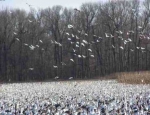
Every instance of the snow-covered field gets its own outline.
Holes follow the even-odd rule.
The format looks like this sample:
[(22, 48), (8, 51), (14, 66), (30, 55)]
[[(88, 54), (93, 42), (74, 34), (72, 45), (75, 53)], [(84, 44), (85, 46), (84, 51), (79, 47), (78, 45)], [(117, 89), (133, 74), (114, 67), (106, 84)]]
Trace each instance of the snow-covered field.
[(23, 114), (30, 115), (34, 114), (35, 115), (51, 115), (55, 114), (60, 115), (76, 115), (74, 114), (83, 115), (116, 115), (117, 113), (123, 114), (131, 115), (131, 112), (134, 115), (147, 115), (148, 111), (150, 112), (150, 85), (127, 85), (118, 83), (115, 80), (111, 81), (82, 81), (76, 82), (78, 81), (58, 82), (49, 82), (27, 83), (23, 83), (3, 84), (1, 85), (0, 94), (0, 115), (5, 115), (7, 112), (10, 115), (13, 113), (18, 115)]

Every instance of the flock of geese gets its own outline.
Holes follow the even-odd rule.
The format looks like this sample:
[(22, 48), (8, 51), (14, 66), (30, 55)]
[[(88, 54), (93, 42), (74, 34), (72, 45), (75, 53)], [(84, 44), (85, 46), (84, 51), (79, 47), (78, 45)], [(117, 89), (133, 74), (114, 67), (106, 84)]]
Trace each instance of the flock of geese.
[[(89, 36), (87, 32), (86, 34), (84, 31), (77, 30), (77, 33), (78, 35), (72, 34), (74, 33), (66, 32), (66, 38), (70, 44), (74, 46), (75, 43), (75, 47), (72, 47), (72, 50), (73, 54), (76, 58), (74, 59), (72, 58), (69, 59), (70, 62), (75, 63), (75, 59), (83, 59), (83, 60), (87, 58), (95, 58), (96, 56), (94, 55), (95, 51), (93, 51), (93, 45), (100, 43), (103, 39), (110, 38), (116, 38), (116, 37), (109, 33), (105, 33), (103, 37), (95, 35), (93, 35), (93, 39), (92, 41), (88, 41), (85, 38)], [(124, 50), (126, 49), (126, 45), (133, 42), (132, 36), (131, 38), (129, 37), (136, 33), (132, 30), (129, 31), (125, 33), (123, 31), (119, 30), (114, 32), (117, 34), (117, 40), (118, 39), (120, 39), (122, 43), (121, 44), (120, 46), (115, 46), (115, 44), (112, 44), (110, 49), (117, 49)], [(37, 49), (44, 51), (45, 49), (41, 47), (41, 43), (42, 44), (45, 42), (41, 40), (39, 40), (37, 44), (32, 44), (24, 43), (24, 46), (28, 47), (31, 51), (33, 51)], [(138, 50), (141, 51), (143, 53), (144, 53), (148, 50), (146, 48), (139, 46), (135, 46), (135, 48), (128, 49), (131, 51), (129, 52), (135, 52), (133, 51)], [(78, 52), (80, 47), (85, 47), (86, 50), (86, 47), (89, 55), (86, 55)], [(60, 46), (58, 47), (63, 47), (64, 45), (65, 44), (58, 42), (60, 41), (51, 40), (51, 42), (49, 43), (54, 44)], [(150, 38), (149, 36), (145, 36), (141, 31), (139, 34), (140, 39), (145, 39), (150, 40)], [(73, 25), (69, 24), (68, 25), (68, 29), (72, 30), (72, 29), (76, 30), (76, 29)], [(20, 40), (17, 36), (17, 32), (14, 32), (14, 36), (16, 36), (16, 41), (20, 42)], [(30, 8), (33, 8), (33, 5), (31, 5), (25, 1), (24, 1), (26, 5)], [(57, 65), (53, 65), (51, 66), (55, 69), (59, 69), (59, 66)], [(80, 13), (81, 11), (79, 9), (75, 8), (74, 7), (74, 11)], [(27, 20), (27, 21), (32, 24), (32, 23), (35, 22), (30, 19)], [(68, 65), (66, 63), (66, 62), (61, 62), (62, 66)], [(34, 71), (34, 67), (30, 67), (29, 69), (30, 71)], [(138, 26), (138, 30), (141, 30), (142, 32), (142, 27), (140, 26)], [(123, 38), (123, 34), (125, 34), (128, 36), (125, 38)], [(55, 76), (54, 79), (59, 79), (59, 76)], [(74, 79), (71, 77), (67, 79)], [(135, 9), (131, 9), (134, 11), (135, 13)], [(76, 42), (74, 42), (74, 39), (76, 39)], [(10, 13), (11, 14), (12, 14), (11, 10)], [(78, 36), (79, 34), (81, 35), (79, 36)]]
[[(102, 37), (95, 35), (93, 35), (93, 40), (89, 41), (86, 39), (84, 38), (88, 37), (88, 34), (83, 31), (81, 31), (77, 30), (78, 35), (80, 35), (80, 37), (70, 32), (66, 32), (66, 38), (68, 41), (68, 43), (72, 45), (72, 51), (68, 51), (74, 54), (73, 55), (77, 58), (73, 59), (74, 58), (71, 58), (67, 61), (72, 61), (70, 62), (75, 63), (75, 59), (85, 59), (88, 57), (89, 58), (95, 58), (94, 52), (92, 47), (96, 44), (102, 42), (100, 41), (107, 38), (110, 39), (115, 37), (113, 35), (109, 33), (105, 33), (105, 35), (106, 36)], [(122, 41), (122, 45), (120, 46), (115, 46), (113, 43), (111, 49), (118, 49), (125, 50), (126, 45), (133, 42), (132, 38), (129, 38), (129, 36), (134, 34), (134, 31), (129, 31), (125, 34), (127, 34), (127, 38), (123, 38), (123, 32), (120, 30), (115, 32), (119, 35), (116, 37)], [(38, 44), (32, 45), (34, 44), (30, 44), (24, 43), (24, 45), (30, 49), (32, 51), (39, 49), (44, 51), (45, 49), (39, 46), (44, 43), (42, 40), (39, 40)], [(143, 47), (138, 46), (133, 49), (128, 49), (132, 52), (136, 50), (140, 50), (142, 53), (146, 52), (147, 49)], [(59, 46), (57, 47), (63, 47), (63, 43), (58, 42), (60, 41), (51, 40), (51, 42), (49, 43), (54, 44)], [(145, 39), (150, 40), (150, 38), (141, 33), (140, 35), (140, 39)], [(80, 51), (84, 46), (85, 48), (89, 53), (88, 53), (89, 55), (84, 54)], [(75, 29), (73, 25), (69, 24), (68, 25), (68, 30), (69, 28), (71, 32), (72, 29)], [(18, 38), (17, 37), (17, 32), (14, 32), (14, 34), (16, 37), (15, 39), (19, 42), (20, 42), (20, 39)], [(59, 68), (58, 65), (52, 65), (54, 69), (58, 69)], [(66, 64), (65, 62), (61, 62), (61, 63), (64, 67)], [(34, 70), (34, 67), (32, 67), (28, 69), (32, 71)], [(59, 79), (59, 76), (57, 76), (53, 79)], [(29, 23), (33, 23), (31, 22), (33, 21), (29, 20), (28, 19)], [(141, 29), (142, 27), (140, 26), (137, 28)]]
[(48, 82), (26, 83), (21, 83), (3, 84), (1, 85), (0, 96), (0, 115), (57, 115), (150, 115), (150, 85), (130, 85), (118, 83), (114, 80), (108, 80), (104, 81), (77, 81), (55, 82)]

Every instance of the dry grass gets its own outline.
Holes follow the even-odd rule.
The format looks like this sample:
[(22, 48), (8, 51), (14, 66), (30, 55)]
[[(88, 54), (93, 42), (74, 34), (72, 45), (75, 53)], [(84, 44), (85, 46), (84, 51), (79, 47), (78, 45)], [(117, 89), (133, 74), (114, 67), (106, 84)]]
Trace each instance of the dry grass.
[(135, 84), (150, 84), (150, 71), (141, 71), (137, 72), (127, 72), (117, 73), (115, 74), (117, 78), (118, 82), (122, 83)]

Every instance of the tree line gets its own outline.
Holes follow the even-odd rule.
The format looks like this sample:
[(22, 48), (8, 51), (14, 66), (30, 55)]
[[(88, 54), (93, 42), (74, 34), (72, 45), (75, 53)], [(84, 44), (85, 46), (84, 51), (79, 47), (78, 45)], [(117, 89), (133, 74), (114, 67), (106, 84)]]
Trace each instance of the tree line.
[(18, 9), (7, 9), (0, 10), (0, 77), (1, 81), (28, 81), (37, 80), (60, 79), (87, 79), (99, 76), (104, 76), (113, 73), (118, 72), (146, 70), (150, 70), (150, 35), (149, 31), (150, 27), (149, 23), (150, 13), (150, 1), (146, 0), (142, 2), (136, 0), (130, 1), (123, 0), (125, 1), (112, 1), (105, 3), (83, 3), (79, 9), (73, 8), (67, 8), (60, 6), (54, 6), (50, 8), (36, 10), (30, 6), (30, 12)]

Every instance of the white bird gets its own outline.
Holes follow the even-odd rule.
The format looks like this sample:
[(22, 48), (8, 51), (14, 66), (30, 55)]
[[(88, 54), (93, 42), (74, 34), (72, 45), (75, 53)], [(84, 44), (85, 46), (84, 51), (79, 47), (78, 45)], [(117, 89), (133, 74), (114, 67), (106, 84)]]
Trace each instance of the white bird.
[(76, 42), (76, 44), (79, 44), (79, 42)]
[(54, 65), (54, 66), (52, 67), (57, 68), (59, 67)]
[(92, 52), (91, 48), (90, 50), (89, 48), (88, 51)]
[(32, 21), (28, 19), (28, 20), (31, 24)]
[(73, 48), (73, 52), (76, 52), (75, 48), (74, 50)]
[(24, 43), (25, 46), (28, 46), (28, 44)]
[(68, 40), (71, 40), (71, 38), (68, 38)]
[(59, 43), (55, 41), (55, 44), (59, 44)]
[(81, 43), (82, 46), (85, 46), (84, 43)]
[(123, 34), (123, 32), (121, 31), (118, 32), (121, 34)]
[(39, 48), (39, 45), (37, 45), (35, 46)]
[(129, 41), (125, 40), (123, 41), (127, 43)]
[(35, 46), (31, 45), (28, 47), (32, 50), (36, 49), (35, 48)]
[(128, 40), (129, 41), (131, 42), (132, 41), (129, 37)]
[(135, 50), (131, 49), (129, 50), (133, 52)]
[(122, 40), (123, 40), (123, 37), (119, 36), (117, 37)]
[(78, 47), (80, 46), (76, 44), (76, 47)]
[(100, 42), (98, 39), (96, 42)]
[(116, 48), (114, 47), (116, 46), (112, 45), (113, 48)]
[(121, 49), (125, 49), (121, 46), (120, 47)]
[(81, 40), (86, 44), (87, 44), (89, 43), (85, 40)]
[(140, 49), (140, 47), (135, 47), (138, 49)]
[(52, 41), (51, 39), (51, 43), (54, 43), (53, 39)]
[(86, 33), (83, 35), (88, 36), (88, 34)]
[(66, 32), (67, 35), (71, 35), (70, 34)]
[(69, 29), (73, 28), (73, 26), (69, 24), (68, 27)]
[(119, 34), (121, 32), (117, 31), (115, 32)]
[(78, 55), (79, 58), (81, 58), (81, 55)]
[(73, 77), (69, 77), (69, 80), (73, 79)]
[(73, 35), (72, 33), (72, 37), (76, 37)]
[(142, 50), (146, 49), (142, 47), (141, 47)]
[(69, 59), (73, 62), (75, 61), (73, 59)]
[(133, 33), (135, 32), (132, 30), (128, 32)]
[(139, 26), (137, 27), (140, 29), (143, 27)]
[(16, 31), (15, 33), (14, 31), (14, 35), (17, 35)]
[(58, 79), (60, 77), (56, 76), (55, 79)]
[(110, 37), (113, 38), (114, 37), (111, 33)]
[(105, 36), (108, 38), (109, 37), (107, 33), (105, 33)]
[(16, 38), (14, 38), (18, 41), (20, 41), (20, 39)]
[(94, 57), (94, 55), (89, 55), (92, 57)]
[(77, 35), (76, 38), (76, 39), (80, 39)]
[(62, 65), (66, 65), (63, 61), (62, 63), (61, 61)]
[(29, 70), (34, 70), (34, 68), (29, 68)]
[(58, 44), (61, 48), (62, 44), (59, 43)]
[(82, 32), (78, 30), (78, 33), (80, 33)]
[(42, 39), (41, 41), (40, 39), (39, 42), (43, 43)]
[(83, 58), (86, 58), (86, 56), (82, 55)]

